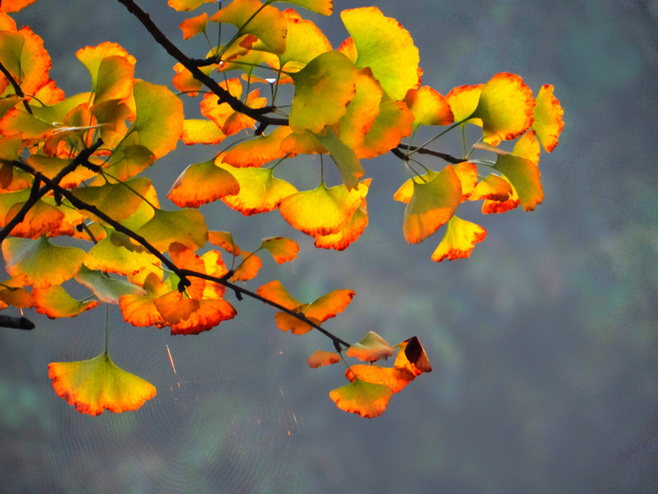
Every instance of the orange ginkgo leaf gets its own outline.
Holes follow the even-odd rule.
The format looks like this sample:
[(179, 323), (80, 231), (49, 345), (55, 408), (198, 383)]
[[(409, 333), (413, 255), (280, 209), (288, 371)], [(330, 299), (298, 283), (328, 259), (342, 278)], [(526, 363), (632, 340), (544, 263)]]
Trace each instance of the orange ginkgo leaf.
[(52, 319), (66, 317), (74, 317), (85, 311), (95, 308), (99, 302), (95, 300), (77, 300), (72, 297), (59, 285), (42, 288), (35, 288), (31, 291), (34, 298), (36, 311), (47, 316)]
[(421, 242), (449, 220), (461, 202), (462, 194), (461, 183), (452, 166), (448, 165), (435, 177), (427, 182), (413, 181), (413, 194), (405, 209), (403, 228), (405, 239), (410, 243), (417, 243)]
[(318, 368), (320, 367), (334, 364), (340, 361), (340, 354), (333, 352), (329, 352), (321, 350), (316, 350), (307, 360), (307, 364), (312, 368)]
[(503, 178), (495, 174), (491, 174), (479, 182), (470, 198), (471, 201), (481, 200), (485, 199), (493, 201), (507, 201), (514, 193), (511, 184)]
[(221, 200), (229, 207), (240, 212), (246, 216), (272, 211), (277, 208), (284, 199), (296, 193), (297, 189), (288, 182), (274, 177), (272, 168), (237, 168), (221, 162), (221, 156), (214, 163), (228, 172), (241, 184), (239, 194), (223, 196)]
[(6, 0), (2, 2), (2, 9), (6, 12), (17, 12), (21, 10), (25, 7), (34, 3), (37, 0)]
[[(539, 204), (543, 201), (543, 189), (540, 178), (540, 172), (536, 162), (532, 160), (535, 158), (532, 146), (525, 141), (519, 140), (512, 153), (504, 152), (499, 152), (497, 158), (496, 163), (493, 168), (502, 173), (509, 181), (514, 188), (520, 202), (525, 211), (532, 211)], [(515, 153), (518, 152), (530, 152), (530, 159)], [(534, 140), (534, 135), (529, 138)], [(534, 149), (537, 149), (538, 145)]]
[(108, 166), (104, 168), (106, 172), (120, 181), (124, 182), (132, 178), (153, 164), (156, 158), (150, 150), (143, 146), (137, 145), (123, 145), (114, 151), (109, 159)]
[(25, 276), (26, 283), (36, 288), (42, 288), (54, 285), (58, 285), (74, 276), (80, 267), (85, 254), (83, 250), (73, 247), (60, 247), (52, 244), (43, 236), (36, 240), (17, 238), (6, 238), (2, 244), (2, 251), (5, 259), (7, 272), (12, 276)]
[(297, 310), (302, 304), (292, 297), (292, 296), (278, 280), (274, 280), (257, 288), (257, 294), (262, 297), (268, 300), (276, 303), (290, 310)]
[(208, 19), (207, 13), (203, 12), (201, 15), (186, 19), (179, 26), (183, 33), (183, 38), (186, 40), (197, 35), (205, 31)]
[(397, 345), (399, 348), (394, 365), (395, 368), (401, 368), (409, 370), (413, 375), (417, 376), (424, 372), (427, 373), (431, 372), (432, 370), (429, 360), (422, 346), (417, 337), (414, 336), (404, 341)]
[(24, 289), (24, 277), (19, 276), (0, 282), (0, 310), (10, 306), (20, 309), (34, 307), (34, 299), (30, 292)]
[(435, 179), (440, 173), (433, 170), (428, 170), (427, 173), (418, 176), (418, 179), (409, 179), (402, 184), (394, 194), (393, 199), (403, 203), (408, 204), (412, 197), (414, 192), (414, 184), (417, 180), (421, 183), (428, 183)]
[(295, 228), (311, 236), (335, 234), (340, 231), (351, 219), (354, 213), (360, 206), (368, 191), (371, 179), (366, 179), (360, 183), (358, 189), (348, 190), (346, 186), (341, 184), (333, 187), (327, 187), (323, 182), (315, 190), (299, 192), (288, 197), (281, 202), (279, 209), (285, 220)]
[(525, 84), (520, 76), (508, 73), (499, 73), (492, 77), (483, 87), (477, 107), (472, 116), (483, 120), (483, 134), (485, 142), (495, 146), (502, 140), (511, 140), (523, 134), (533, 123), (533, 115), (535, 104), (531, 89)]
[(208, 231), (208, 239), (211, 243), (220, 247), (229, 253), (235, 255), (235, 256), (240, 255), (240, 249), (238, 245), (234, 242), (232, 234), (230, 232), (212, 231)]
[(276, 54), (284, 53), (286, 42), (287, 22), (279, 10), (269, 5), (264, 6), (259, 0), (235, 0), (227, 6), (222, 8), (209, 19), (213, 22), (234, 24), (243, 33), (252, 34), (258, 38), (262, 44), (262, 50)]
[[(318, 134), (325, 126), (335, 124), (346, 112), (346, 106), (354, 98), (356, 91), (356, 85), (357, 69), (352, 61), (338, 51), (330, 51), (321, 54), (314, 59), (300, 71), (291, 75), (295, 84), (295, 92), (290, 113), (290, 127), (297, 132), (309, 130)], [(323, 97), (317, 97), (321, 93)]]
[(471, 123), (482, 126), (482, 119), (475, 119), (464, 120), (472, 115), (477, 108), (484, 84), (466, 85), (454, 88), (446, 95), (446, 99), (454, 116), (455, 122)]
[(204, 245), (208, 239), (208, 232), (203, 215), (199, 211), (192, 209), (184, 209), (173, 211), (166, 211), (159, 209), (155, 209), (153, 217), (146, 223), (138, 229), (136, 233), (142, 236), (157, 249), (163, 252), (169, 249), (170, 244), (174, 242), (179, 242), (194, 250), (198, 249)]
[[(126, 62), (129, 68), (134, 69), (136, 63), (136, 59), (117, 43), (109, 42), (104, 42), (96, 46), (88, 46), (81, 49), (76, 52), (76, 56), (87, 69), (91, 75), (93, 91), (102, 94), (107, 93), (108, 97), (100, 100), (113, 99), (108, 95), (114, 93), (116, 98), (125, 98), (129, 96), (132, 88), (132, 70), (125, 74), (123, 67), (118, 62), (122, 60)], [(118, 84), (126, 84), (129, 83), (129, 86), (117, 92), (117, 89), (110, 91), (109, 88)], [(129, 76), (126, 81), (122, 81), (127, 74)], [(115, 77), (111, 74), (115, 71), (118, 72)]]
[(356, 85), (356, 93), (354, 97), (348, 105), (346, 114), (340, 119), (339, 126), (340, 131), (339, 134), (340, 140), (353, 150), (362, 145), (366, 136), (371, 129), (376, 119), (380, 112), (380, 104), (383, 95), (383, 91), (377, 80), (374, 77), (370, 68), (366, 68), (359, 70), (355, 83)]
[(304, 310), (304, 315), (309, 319), (319, 324), (331, 318), (344, 311), (347, 306), (352, 300), (355, 295), (354, 290), (342, 289), (337, 289), (322, 296), (307, 306)]
[(278, 236), (279, 237), (272, 237), (264, 239), (261, 244), (260, 249), (267, 249), (278, 264), (282, 264), (286, 262), (291, 261), (296, 258), (299, 251), (299, 245), (294, 241), (290, 239)]
[(553, 94), (554, 86), (546, 84), (541, 87), (536, 98), (536, 104), (534, 110), (534, 120), (532, 127), (545, 150), (550, 153), (558, 144), (559, 137), (564, 127), (563, 114), (564, 112), (558, 100)]
[(302, 7), (313, 12), (323, 15), (328, 16), (332, 14), (333, 10), (333, 0), (274, 0), (270, 3), (275, 3), (280, 1), (284, 1), (287, 3)]
[(348, 412), (357, 414), (365, 418), (373, 418), (382, 414), (386, 409), (393, 393), (390, 387), (383, 384), (372, 384), (356, 378), (352, 383), (330, 391), (330, 397), (336, 404), (341, 409)]
[(105, 409), (118, 413), (135, 410), (141, 407), (143, 403), (156, 395), (155, 387), (143, 379), (119, 368), (113, 363), (108, 354), (105, 352), (93, 359), (74, 362), (58, 362), (49, 364), (49, 376), (56, 394), (75, 407), (78, 412), (97, 416), (103, 413)]
[[(65, 159), (54, 156), (53, 157), (40, 154), (34, 154), (28, 157), (27, 161), (35, 170), (40, 172), (47, 177), (51, 179), (55, 177), (61, 170), (72, 162), (72, 158)], [(77, 187), (82, 182), (94, 176), (97, 173), (87, 168), (79, 166), (73, 171), (64, 176), (58, 184), (65, 188)]]
[(379, 112), (370, 129), (364, 138), (363, 143), (354, 150), (357, 157), (369, 159), (383, 154), (398, 146), (403, 138), (408, 137), (412, 132), (412, 125), (414, 121), (414, 115), (403, 101), (395, 101), (384, 95), (379, 106)]
[(235, 270), (230, 279), (232, 281), (247, 281), (252, 279), (255, 277), (262, 266), (262, 260), (256, 254), (242, 250), (241, 255), (243, 260)]
[(190, 165), (181, 173), (172, 186), (167, 195), (170, 200), (180, 207), (190, 207), (197, 208), (202, 205), (216, 200), (228, 195), (235, 195), (241, 190), (238, 182), (228, 171), (215, 165), (214, 159), (204, 162)]
[(205, 3), (215, 3), (216, 0), (168, 0), (168, 5), (174, 9), (178, 11), (190, 11), (195, 9), (199, 7)]
[(314, 244), (316, 248), (333, 249), (339, 251), (346, 249), (352, 243), (358, 239), (368, 225), (368, 219), (367, 206), (364, 199), (361, 205), (354, 213), (351, 219), (341, 230), (336, 233), (327, 235), (316, 235)]
[(347, 351), (347, 357), (354, 357), (366, 362), (373, 362), (382, 359), (386, 359), (394, 354), (394, 350), (392, 346), (387, 343), (381, 336), (374, 332), (369, 331), (365, 337), (360, 341), (350, 346)]
[(511, 189), (511, 193), (508, 199), (501, 201), (493, 199), (485, 199), (482, 206), (482, 214), (501, 214), (514, 209), (520, 205), (520, 201), (518, 195), (507, 178), (503, 176), (499, 178), (507, 183), (506, 190)]
[(444, 237), (430, 258), (436, 262), (440, 262), (447, 258), (452, 261), (461, 258), (469, 258), (476, 244), (484, 240), (487, 232), (484, 228), (474, 223), (459, 218), (453, 215), (449, 221), (447, 227)]
[(267, 163), (276, 159), (282, 158), (287, 154), (280, 145), (283, 140), (292, 133), (292, 129), (287, 126), (280, 126), (268, 135), (259, 136), (253, 139), (241, 142), (233, 147), (223, 155), (222, 160), (225, 163), (235, 167), (259, 167)]
[[(0, 58), (4, 67), (19, 85), (24, 94), (30, 97), (50, 81), (49, 72), (51, 65), (51, 59), (44, 47), (42, 38), (35, 34), (29, 27), (26, 26), (15, 32), (5, 31), (0, 32)], [(2, 96), (15, 94), (12, 84), (8, 84), (4, 75), (0, 75), (0, 81), (5, 81), (0, 83), (0, 89), (4, 89)]]
[(454, 117), (446, 98), (437, 91), (428, 86), (423, 86), (418, 89), (410, 89), (407, 93), (404, 99), (405, 102), (414, 115), (413, 129), (421, 125), (430, 125), (441, 126), (450, 124), (454, 121)]
[[(39, 199), (34, 205), (25, 215), (23, 220), (19, 223), (11, 230), (10, 234), (15, 237), (32, 238), (34, 239), (58, 229), (64, 218), (64, 214), (60, 210), (44, 201)], [(4, 218), (0, 218), (0, 225), (4, 226), (11, 221), (22, 208), (26, 202), (17, 202), (10, 207)], [(14, 197), (24, 195), (30, 195), (18, 192), (3, 194), (2, 199)], [(5, 200), (0, 200), (0, 212), (4, 209)]]
[(382, 367), (375, 365), (369, 365), (357, 364), (350, 367), (345, 373), (347, 378), (352, 382), (358, 377), (358, 379), (368, 383), (385, 385), (389, 387), (393, 393), (400, 392), (410, 382), (414, 380), (416, 376), (408, 370), (404, 368), (386, 367)]
[(173, 325), (188, 319), (193, 312), (197, 311), (200, 307), (200, 301), (189, 297), (185, 294), (178, 291), (174, 290), (159, 297), (153, 300), (154, 305), (162, 317), (165, 325)]
[(144, 327), (155, 326), (160, 328), (166, 325), (166, 322), (154, 303), (155, 299), (165, 295), (172, 291), (168, 285), (161, 281), (155, 273), (149, 273), (143, 284), (143, 291), (140, 293), (130, 293), (122, 295), (119, 299), (119, 304), (124, 320), (130, 324), (137, 327)]
[(190, 317), (175, 324), (172, 324), (170, 329), (172, 335), (181, 334), (189, 335), (190, 334), (195, 334), (212, 329), (223, 321), (234, 318), (237, 312), (230, 303), (220, 297), (219, 299), (204, 299), (200, 301), (200, 308), (191, 314)]
[(332, 50), (332, 45), (324, 34), (312, 21), (302, 18), (297, 12), (292, 9), (288, 9), (282, 12), (282, 13), (287, 22), (287, 31), (285, 51), (279, 55), (279, 62), (280, 68), (285, 68), (285, 72), (296, 72), (319, 55)]
[(374, 76), (379, 82), (383, 90), (394, 100), (402, 100), (409, 89), (416, 88), (420, 85), (420, 79), (418, 73), (419, 53), (409, 32), (405, 29), (393, 18), (385, 17), (377, 7), (365, 7), (341, 11), (341, 18), (354, 43), (357, 53), (356, 66), (360, 68), (370, 67)]
[[(173, 69), (176, 73), (172, 79), (172, 83), (175, 88), (182, 93), (184, 93), (191, 97), (196, 96), (202, 88), (203, 83), (194, 77), (190, 71), (181, 63), (178, 63), (173, 66)], [(202, 67), (198, 67), (200, 71), (208, 75), (217, 67), (217, 63)]]
[(462, 162), (453, 166), (454, 170), (461, 181), (462, 193), (462, 202), (470, 198), (478, 183), (478, 170), (476, 164), (469, 162)]

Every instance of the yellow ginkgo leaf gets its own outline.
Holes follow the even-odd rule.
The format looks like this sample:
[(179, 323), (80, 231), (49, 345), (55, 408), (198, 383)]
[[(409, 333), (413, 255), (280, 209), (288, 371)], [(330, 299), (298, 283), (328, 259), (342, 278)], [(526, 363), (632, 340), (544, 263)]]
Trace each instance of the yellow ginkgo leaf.
[(383, 384), (372, 384), (356, 378), (352, 383), (336, 389), (330, 392), (330, 397), (336, 404), (341, 409), (348, 412), (357, 414), (365, 418), (373, 418), (382, 414), (386, 409), (393, 393), (390, 387)]
[(347, 351), (347, 356), (354, 357), (366, 362), (373, 362), (381, 359), (385, 359), (393, 355), (394, 351), (392, 346), (387, 343), (384, 339), (375, 332), (369, 331), (363, 339), (357, 343), (350, 346)]
[(469, 258), (476, 244), (484, 240), (487, 232), (484, 228), (474, 223), (463, 220), (453, 215), (448, 223), (446, 231), (443, 239), (432, 255), (432, 261), (439, 262), (447, 258), (452, 261), (461, 258)]
[(554, 86), (546, 84), (541, 87), (536, 99), (536, 105), (534, 111), (534, 121), (532, 127), (535, 131), (545, 150), (550, 153), (558, 144), (559, 137), (564, 127), (563, 114), (564, 112), (558, 100), (553, 94)]

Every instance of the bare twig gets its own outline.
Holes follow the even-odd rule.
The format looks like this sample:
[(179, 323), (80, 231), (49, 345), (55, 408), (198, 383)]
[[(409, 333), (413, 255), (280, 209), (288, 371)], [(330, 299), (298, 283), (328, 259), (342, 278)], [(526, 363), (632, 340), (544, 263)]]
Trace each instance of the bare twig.
[(23, 98), (23, 104), (25, 108), (28, 113), (33, 114), (32, 110), (28, 103), (25, 99), (25, 96), (20, 86), (10, 73), (2, 63), (0, 63), (0, 71), (9, 81), (14, 89), (17, 96)]

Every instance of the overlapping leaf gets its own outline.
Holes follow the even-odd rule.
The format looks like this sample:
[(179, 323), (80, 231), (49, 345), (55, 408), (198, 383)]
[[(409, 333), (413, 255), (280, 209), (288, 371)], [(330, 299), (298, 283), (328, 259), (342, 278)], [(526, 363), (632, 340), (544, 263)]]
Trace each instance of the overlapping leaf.
[(177, 178), (167, 195), (170, 200), (180, 207), (190, 207), (197, 208), (201, 205), (211, 202), (229, 195), (237, 195), (241, 189), (239, 183), (228, 171), (215, 165), (214, 159), (201, 163), (189, 165)]
[(47, 316), (52, 319), (66, 317), (74, 317), (85, 311), (90, 310), (98, 306), (98, 301), (94, 300), (77, 300), (72, 297), (59, 285), (42, 288), (33, 288), (32, 293), (34, 298), (36, 311)]
[(357, 414), (364, 418), (373, 418), (379, 416), (385, 411), (387, 407), (393, 392), (389, 386), (382, 384), (372, 384), (356, 378), (352, 383), (338, 388), (330, 392), (330, 397), (336, 404), (341, 409), (348, 412)]

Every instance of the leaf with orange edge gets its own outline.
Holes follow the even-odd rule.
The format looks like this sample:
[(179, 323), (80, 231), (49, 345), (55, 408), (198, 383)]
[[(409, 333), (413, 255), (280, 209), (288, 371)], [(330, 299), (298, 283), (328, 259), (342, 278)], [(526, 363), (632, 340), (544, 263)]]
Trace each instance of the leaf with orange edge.
[(484, 228), (474, 223), (459, 218), (453, 215), (449, 221), (447, 227), (444, 237), (430, 258), (436, 262), (440, 262), (447, 258), (452, 261), (457, 259), (470, 257), (475, 245), (485, 239), (487, 233)]
[(307, 323), (290, 314), (283, 312), (277, 312), (275, 315), (276, 324), (278, 328), (285, 332), (289, 331), (293, 334), (298, 335), (302, 335), (311, 331), (313, 327)]
[(359, 160), (353, 150), (338, 138), (330, 127), (324, 135), (316, 134), (317, 138), (320, 142), (327, 150), (339, 170), (343, 182), (349, 191), (358, 188), (360, 179), (366, 174)]
[(273, 160), (283, 158), (287, 153), (280, 145), (283, 139), (292, 133), (292, 129), (287, 126), (280, 126), (268, 135), (260, 136), (253, 139), (241, 142), (230, 149), (222, 158), (223, 162), (235, 167), (259, 167)]
[(413, 188), (413, 194), (405, 209), (403, 228), (405, 239), (410, 243), (419, 243), (432, 234), (450, 219), (461, 202), (462, 193), (460, 181), (452, 166), (448, 165), (434, 178), (428, 182), (424, 183), (414, 181)]
[(238, 245), (234, 242), (232, 234), (230, 232), (212, 231), (208, 231), (208, 239), (211, 243), (220, 247), (231, 254), (235, 255), (239, 255), (241, 251)]
[(399, 145), (402, 139), (409, 136), (412, 132), (412, 125), (414, 121), (414, 115), (404, 102), (392, 100), (384, 96), (381, 101), (379, 107), (379, 112), (370, 129), (364, 138), (363, 143), (354, 150), (357, 157), (364, 159), (372, 158), (388, 152)]
[(95, 94), (94, 99), (94, 106), (113, 100), (126, 100), (132, 96), (132, 92), (134, 79), (134, 59), (118, 56), (112, 56), (103, 59), (100, 64), (94, 89)]
[(423, 347), (416, 336), (414, 336), (404, 341), (397, 345), (399, 348), (394, 365), (395, 368), (400, 368), (409, 370), (413, 375), (417, 376), (423, 373), (423, 372), (428, 373), (432, 371), (431, 365)]
[(124, 145), (114, 151), (111, 156), (108, 162), (108, 166), (104, 168), (104, 171), (111, 175), (121, 182), (125, 182), (152, 165), (156, 159), (153, 153), (145, 147), (140, 145)]
[(158, 310), (154, 301), (158, 298), (172, 291), (167, 284), (158, 279), (156, 274), (150, 273), (146, 278), (143, 284), (143, 293), (133, 293), (122, 295), (119, 299), (119, 305), (125, 322), (137, 327), (144, 327), (155, 326), (160, 328), (166, 325), (164, 318)]
[(7, 272), (12, 276), (19, 276), (24, 275), (26, 283), (36, 288), (42, 288), (53, 285), (58, 285), (74, 276), (80, 267), (85, 254), (84, 250), (73, 247), (60, 247), (52, 244), (43, 236), (37, 239), (6, 238), (2, 244), (2, 251), (5, 259)]
[(525, 84), (520, 76), (508, 73), (499, 73), (492, 77), (484, 86), (481, 93), (478, 105), (471, 117), (482, 118), (484, 141), (495, 146), (502, 140), (512, 140), (523, 134), (533, 123), (533, 115), (535, 104), (531, 89)]
[(559, 137), (564, 127), (563, 115), (564, 111), (560, 104), (558, 99), (553, 94), (554, 86), (545, 83), (540, 89), (536, 98), (536, 104), (534, 110), (534, 121), (531, 127), (536, 133), (545, 150), (550, 153), (558, 144)]
[(454, 117), (446, 98), (437, 91), (428, 86), (423, 86), (418, 89), (410, 89), (407, 93), (404, 99), (405, 102), (414, 115), (414, 119), (413, 128), (423, 125), (432, 126), (441, 126), (450, 124), (454, 121)]
[(203, 32), (205, 32), (208, 19), (207, 13), (203, 12), (201, 15), (186, 19), (179, 26), (183, 33), (183, 38), (186, 40), (191, 38)]
[[(58, 229), (64, 218), (64, 214), (55, 207), (42, 200), (38, 200), (26, 213), (23, 220), (19, 223), (11, 230), (10, 235), (15, 237), (30, 238), (35, 239)], [(15, 203), (9, 210), (2, 224), (4, 226), (12, 220), (17, 213), (21, 210), (25, 203)]]
[(263, 5), (259, 0), (235, 0), (209, 18), (213, 22), (234, 24), (242, 33), (252, 34), (262, 42), (264, 51), (279, 54), (285, 52), (287, 24), (281, 12), (276, 8), (269, 5)]
[(30, 5), (34, 3), (37, 0), (4, 0), (2, 3), (2, 9), (6, 12), (17, 12)]
[[(95, 93), (99, 84), (99, 77), (102, 77), (101, 67), (105, 59), (120, 58), (128, 62), (134, 68), (136, 61), (135, 57), (131, 55), (122, 47), (119, 44), (107, 41), (95, 46), (88, 46), (80, 49), (76, 52), (76, 56), (80, 61), (86, 67), (90, 74), (92, 79), (92, 86)], [(110, 76), (109, 70), (104, 76)]]
[[(482, 214), (501, 214), (514, 209), (520, 205), (520, 201), (517, 193), (509, 184), (512, 189), (512, 193), (508, 199), (504, 201), (498, 201), (489, 199), (485, 199), (482, 206)], [(501, 178), (509, 183), (509, 180), (503, 176)]]
[(272, 0), (271, 3), (274, 3), (282, 1), (291, 4), (299, 6), (316, 13), (327, 16), (331, 15), (333, 11), (333, 0)]
[[(177, 73), (173, 76), (172, 82), (173, 86), (179, 91), (186, 94), (191, 97), (193, 97), (197, 95), (203, 86), (203, 83), (194, 77), (190, 71), (181, 63), (178, 63), (173, 66), (173, 70)], [(208, 75), (217, 67), (217, 63), (202, 67), (198, 67), (200, 71)]]
[(357, 378), (365, 382), (375, 384), (382, 384), (388, 386), (393, 393), (397, 393), (403, 389), (410, 382), (414, 380), (416, 376), (408, 370), (403, 368), (387, 367), (382, 367), (375, 365), (367, 365), (360, 364), (352, 365), (345, 373), (347, 378), (352, 382)]
[(469, 162), (463, 162), (453, 165), (453, 168), (461, 182), (462, 192), (462, 202), (470, 198), (478, 183), (478, 170), (476, 164)]
[(331, 51), (318, 55), (300, 71), (291, 75), (295, 83), (295, 94), (293, 98), (289, 119), (291, 129), (300, 132), (307, 129), (318, 134), (326, 126), (335, 124), (346, 112), (346, 106), (354, 98), (356, 91), (357, 68), (346, 56), (337, 51)]
[(168, 5), (177, 11), (183, 11), (187, 12), (195, 9), (206, 3), (216, 3), (216, 0), (168, 0)]
[(215, 122), (205, 119), (186, 119), (183, 123), (183, 130), (181, 136), (181, 141), (187, 145), (202, 144), (219, 144), (228, 136), (217, 125)]
[[(413, 195), (414, 191), (414, 184), (416, 183), (416, 179), (412, 179), (410, 178), (402, 184), (394, 194), (393, 199), (400, 202), (407, 204), (411, 199)], [(435, 179), (440, 173), (433, 170), (428, 170), (426, 174), (419, 175), (418, 179), (424, 183), (428, 183)]]
[[(0, 59), (5, 68), (19, 85), (24, 94), (29, 98), (50, 81), (49, 72), (52, 64), (49, 54), (44, 48), (42, 38), (35, 34), (29, 27), (26, 26), (15, 32), (4, 31), (0, 33)], [(15, 94), (13, 86), (8, 83), (1, 96)], [(6, 80), (5, 76), (0, 73), (0, 80)]]
[[(73, 159), (65, 159), (57, 157), (52, 157), (39, 154), (35, 154), (28, 157), (27, 162), (31, 166), (37, 171), (42, 173), (46, 177), (51, 179), (55, 177), (60, 171), (71, 163)], [(60, 187), (69, 188), (75, 187), (97, 174), (88, 168), (79, 166), (73, 171), (64, 176), (59, 183)]]
[(330, 292), (317, 299), (306, 307), (303, 311), (306, 317), (318, 323), (321, 323), (331, 318), (344, 311), (355, 295), (354, 290), (342, 289), (338, 289)]
[(223, 321), (234, 318), (237, 312), (231, 304), (225, 300), (221, 299), (204, 299), (200, 301), (200, 308), (191, 314), (189, 318), (171, 326), (170, 331), (172, 335), (181, 334), (189, 335), (190, 334), (195, 334), (212, 329)]
[(381, 336), (374, 332), (369, 331), (363, 339), (357, 343), (350, 346), (347, 351), (347, 356), (357, 358), (360, 360), (371, 363), (382, 359), (386, 359), (394, 354), (394, 350), (392, 346), (385, 341)]
[(297, 310), (302, 304), (292, 296), (278, 280), (274, 280), (257, 288), (257, 294), (262, 297), (268, 300), (276, 303), (290, 310)]
[(478, 105), (484, 84), (476, 85), (465, 85), (454, 88), (446, 95), (446, 99), (454, 116), (454, 122), (470, 123), (482, 126), (482, 120), (476, 118), (468, 119), (474, 112)]
[(200, 308), (200, 301), (195, 299), (190, 298), (181, 292), (174, 290), (153, 300), (154, 305), (162, 317), (165, 325), (173, 325), (189, 319), (192, 313), (196, 311)]
[(202, 205), (216, 200), (228, 195), (239, 194), (240, 186), (238, 182), (228, 171), (215, 165), (214, 159), (204, 162), (190, 165), (181, 173), (172, 186), (167, 195), (170, 200), (180, 207), (190, 207), (197, 208)]
[(262, 266), (262, 261), (258, 256), (250, 252), (242, 250), (241, 255), (243, 260), (235, 270), (230, 279), (232, 281), (247, 281), (255, 277)]
[(108, 272), (126, 275), (132, 275), (144, 269), (149, 265), (154, 264), (159, 265), (160, 261), (152, 254), (144, 249), (142, 246), (133, 244), (125, 234), (109, 229), (106, 237), (95, 245), (86, 255), (83, 261), (84, 265), (91, 270), (100, 270), (104, 272)]
[(152, 384), (137, 376), (122, 370), (113, 363), (108, 354), (105, 352), (93, 359), (74, 362), (57, 362), (49, 364), (49, 376), (56, 394), (75, 407), (78, 412), (96, 416), (102, 414), (105, 409), (117, 413), (139, 409), (145, 402), (156, 395), (156, 389)]
[(372, 384), (356, 378), (352, 383), (338, 388), (330, 392), (330, 397), (336, 404), (341, 409), (348, 412), (357, 414), (364, 418), (373, 418), (382, 414), (386, 409), (393, 393), (390, 387), (383, 384)]
[(310, 20), (302, 19), (300, 15), (291, 8), (282, 12), (283, 15), (287, 22), (287, 33), (285, 51), (279, 55), (280, 68), (283, 68), (287, 72), (295, 72), (319, 55), (332, 50), (331, 44), (322, 31)]
[(315, 190), (299, 192), (288, 197), (282, 201), (279, 207), (281, 213), (285, 220), (295, 228), (311, 236), (334, 234), (340, 231), (350, 220), (355, 212), (360, 206), (368, 191), (371, 179), (367, 179), (360, 183), (358, 188), (350, 191), (344, 184), (328, 188), (323, 182)]
[(240, 191), (234, 195), (222, 197), (221, 200), (229, 207), (240, 212), (245, 216), (272, 211), (277, 208), (284, 199), (296, 193), (297, 189), (288, 182), (274, 177), (272, 168), (237, 168), (221, 162), (221, 156), (219, 163), (216, 159), (216, 165), (229, 172), (240, 184)]
[(264, 239), (261, 244), (260, 249), (264, 249), (268, 250), (274, 259), (279, 265), (295, 259), (299, 250), (299, 245), (294, 241), (290, 239), (278, 236), (279, 237), (271, 237)]
[(92, 271), (82, 265), (75, 276), (76, 281), (91, 290), (101, 303), (110, 303), (118, 305), (121, 297), (125, 295), (143, 296), (146, 292), (140, 287), (123, 279), (119, 279), (113, 278), (100, 271)]
[(361, 206), (356, 210), (348, 223), (337, 233), (326, 235), (316, 235), (314, 244), (316, 248), (333, 249), (339, 251), (346, 249), (352, 243), (358, 239), (368, 225), (368, 215), (365, 199)]
[[(255, 120), (241, 113), (235, 111), (229, 104), (224, 102), (220, 103), (217, 96), (213, 93), (206, 93), (200, 105), (201, 113), (207, 118), (213, 121), (223, 134), (228, 136), (236, 133), (245, 128), (253, 127)], [(242, 93), (242, 84), (238, 78), (233, 78), (219, 84), (236, 98), (240, 98)], [(266, 104), (266, 99), (258, 97), (258, 89), (250, 93), (245, 104), (256, 109), (262, 107)]]
[(409, 32), (404, 28), (393, 18), (385, 17), (377, 7), (365, 7), (341, 11), (341, 18), (347, 30), (353, 39), (357, 54), (356, 66), (360, 68), (371, 67), (374, 76), (380, 83), (384, 91), (394, 100), (402, 100), (409, 89), (416, 88), (420, 85), (420, 79), (418, 73), (419, 53)]
[(38, 313), (44, 314), (51, 319), (66, 317), (74, 317), (85, 311), (90, 310), (98, 306), (98, 301), (94, 300), (77, 300), (73, 298), (59, 285), (55, 285), (44, 288), (35, 288), (31, 291), (35, 302), (35, 308)]
[[(79, 187), (74, 190), (73, 194), (79, 199), (98, 208), (116, 221), (121, 221), (131, 216), (144, 201), (142, 197), (155, 192), (151, 180), (144, 177), (140, 177), (120, 183), (113, 184), (107, 183), (101, 186)], [(88, 213), (89, 217), (95, 218), (94, 214)]]
[(341, 118), (338, 125), (340, 130), (339, 135), (341, 141), (351, 148), (355, 149), (363, 144), (365, 137), (372, 127), (376, 118), (380, 112), (380, 104), (383, 94), (381, 87), (372, 74), (372, 72), (369, 68), (365, 68), (358, 71), (355, 83), (356, 85), (356, 93), (354, 97), (348, 105), (346, 114)]
[[(6, 13), (10, 10), (3, 6), (0, 10), (0, 31), (16, 31), (17, 27), (16, 22)], [(11, 1), (16, 1), (19, 5), (23, 0), (8, 0)], [(33, 0), (26, 0), (29, 1), (35, 1)]]
[(307, 360), (307, 364), (312, 368), (318, 368), (320, 367), (334, 364), (340, 361), (340, 355), (335, 352), (329, 352), (321, 350), (316, 350)]
[(20, 276), (0, 282), (0, 310), (10, 306), (16, 307), (17, 309), (30, 308), (34, 306), (34, 299), (30, 292), (24, 289), (24, 279)]
[(192, 209), (184, 209), (173, 211), (167, 211), (156, 209), (153, 217), (135, 232), (142, 236), (154, 247), (161, 252), (168, 250), (171, 243), (178, 242), (194, 250), (203, 246), (208, 239), (208, 231), (204, 217), (199, 211)]
[(495, 174), (491, 174), (479, 182), (470, 198), (471, 201), (486, 199), (489, 200), (502, 202), (506, 201), (512, 197), (514, 193), (511, 184), (503, 178)]

